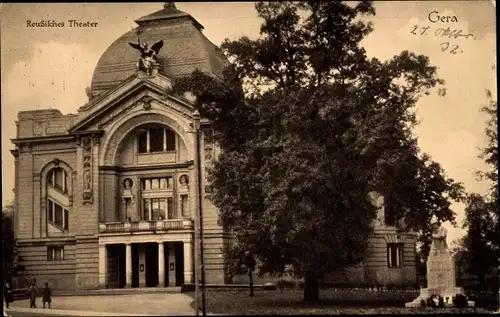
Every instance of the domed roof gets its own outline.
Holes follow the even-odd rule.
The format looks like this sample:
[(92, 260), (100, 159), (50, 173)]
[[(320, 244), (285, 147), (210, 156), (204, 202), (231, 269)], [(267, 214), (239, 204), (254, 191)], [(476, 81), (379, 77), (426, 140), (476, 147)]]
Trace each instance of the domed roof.
[(190, 15), (177, 9), (173, 2), (167, 2), (161, 10), (140, 18), (135, 21), (139, 26), (123, 35), (110, 45), (99, 60), (93, 74), (91, 85), (92, 96), (96, 96), (116, 86), (136, 72), (136, 64), (140, 57), (140, 53), (129, 45), (129, 42), (134, 43), (147, 41), (150, 45), (163, 39), (164, 44), (158, 53), (159, 72), (173, 78), (188, 75), (197, 68), (204, 72), (222, 76), (222, 71), (227, 61), (220, 50), (202, 34), (203, 26)]

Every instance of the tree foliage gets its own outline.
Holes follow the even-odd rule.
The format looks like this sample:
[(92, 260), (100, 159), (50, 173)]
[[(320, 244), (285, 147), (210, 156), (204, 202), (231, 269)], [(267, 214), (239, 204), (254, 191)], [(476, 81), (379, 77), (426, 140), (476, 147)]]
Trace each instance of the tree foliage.
[(12, 202), (2, 207), (2, 251), (3, 273), (4, 278), (7, 280), (11, 279), (16, 273), (15, 260), (15, 246), (14, 223), (14, 216), (15, 206), (13, 202)]
[(480, 109), (489, 116), (485, 131), (488, 142), (485, 148), (481, 150), (480, 158), (484, 159), (490, 169), (483, 171), (478, 171), (477, 174), (484, 180), (489, 182), (491, 186), (489, 192), (483, 196), (476, 193), (473, 193), (468, 196), (464, 226), (467, 230), (467, 235), (461, 240), (461, 249), (458, 256), (465, 267), (465, 271), (473, 276), (477, 277), (483, 288), (486, 282), (486, 277), (498, 275), (499, 230), (498, 201), (498, 143), (497, 102), (493, 100), (490, 92), (488, 91), (489, 104)]
[(225, 40), (221, 47), (231, 63), (221, 80), (197, 71), (175, 83), (173, 91), (179, 95), (187, 91), (195, 93), (200, 114), (211, 120), (215, 140), (223, 150), (209, 175), (214, 190), (212, 198), (220, 213), (220, 222), (235, 238), (233, 248), (255, 254), (266, 272), (282, 272), (286, 264), (292, 264), (307, 281), (314, 281), (330, 271), (359, 263), (364, 258), (376, 215), (369, 193), (375, 191), (390, 197), (398, 212), (396, 218), (405, 218), (406, 230), (414, 230), (428, 237), (431, 217), (435, 214), (441, 221), (454, 220), (454, 213), (450, 208), (450, 200), (462, 198), (462, 185), (446, 177), (440, 165), (421, 152), (411, 130), (417, 123), (414, 108), (418, 100), (442, 82), (427, 57), (404, 51), (387, 61), (369, 58), (359, 42), (372, 31), (372, 25), (363, 20), (364, 16), (376, 14), (372, 4), (366, 0), (358, 3), (304, 1), (259, 3), (255, 6), (258, 14), (263, 20), (260, 39), (254, 40), (244, 37), (236, 41)]

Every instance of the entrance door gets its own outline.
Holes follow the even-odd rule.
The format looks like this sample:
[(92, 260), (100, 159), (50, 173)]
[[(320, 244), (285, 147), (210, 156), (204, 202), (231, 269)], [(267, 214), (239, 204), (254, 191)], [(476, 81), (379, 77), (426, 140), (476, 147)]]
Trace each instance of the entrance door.
[(132, 283), (131, 287), (135, 288), (140, 286), (139, 285), (139, 245), (137, 244), (133, 244), (131, 245), (132, 265)]
[(182, 242), (179, 242), (175, 243), (175, 263), (176, 273), (175, 271), (176, 279), (176, 286), (182, 286), (184, 283), (184, 249), (183, 244)]
[(126, 276), (125, 272), (126, 270), (125, 255), (126, 251), (124, 245), (118, 245), (119, 254), (118, 257), (118, 280), (119, 285), (117, 286), (120, 288), (124, 288), (126, 284)]
[(145, 270), (146, 280), (146, 287), (157, 287), (159, 283), (158, 282), (158, 243), (147, 243), (145, 248), (146, 254), (146, 266)]

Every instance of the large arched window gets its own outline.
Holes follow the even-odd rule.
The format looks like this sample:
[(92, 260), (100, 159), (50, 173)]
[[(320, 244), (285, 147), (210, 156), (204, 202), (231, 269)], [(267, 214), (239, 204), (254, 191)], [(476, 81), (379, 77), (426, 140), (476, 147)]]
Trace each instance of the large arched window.
[(60, 204), (53, 199), (48, 198), (47, 205), (47, 220), (49, 224), (61, 230), (65, 231), (69, 230), (69, 211)]
[(56, 159), (45, 166), (42, 172), (42, 181), (44, 186), (42, 186), (42, 198), (45, 202), (45, 211), (47, 227), (49, 233), (61, 233), (69, 231), (70, 219), (69, 220), (72, 203), (72, 191), (71, 168), (65, 163)]
[(47, 177), (47, 184), (63, 193), (68, 193), (68, 187), (69, 183), (68, 178), (68, 174), (63, 168), (57, 167), (58, 168), (53, 168), (49, 173)]
[(166, 127), (162, 125), (155, 125), (147, 128), (141, 131), (138, 135), (138, 153), (152, 153), (157, 152), (176, 151), (175, 132)]

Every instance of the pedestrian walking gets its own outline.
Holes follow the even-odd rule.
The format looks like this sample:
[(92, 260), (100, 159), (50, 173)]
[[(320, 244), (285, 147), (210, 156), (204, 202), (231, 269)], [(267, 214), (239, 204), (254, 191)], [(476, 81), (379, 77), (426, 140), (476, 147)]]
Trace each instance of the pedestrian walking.
[(44, 309), (47, 302), (48, 306), (49, 310), (51, 307), (51, 291), (48, 285), (48, 282), (43, 283), (45, 284), (43, 291), (42, 301), (43, 305), (43, 307)]
[(4, 285), (4, 298), (6, 307), (8, 310), (10, 302), (12, 302), (12, 287), (11, 287), (9, 282), (6, 282)]
[(38, 292), (35, 281), (34, 280), (28, 289), (27, 294), (28, 296), (29, 294), (30, 300), (30, 308), (36, 308), (36, 297)]

